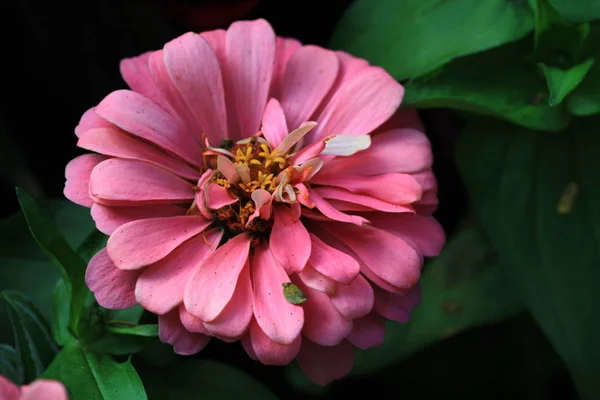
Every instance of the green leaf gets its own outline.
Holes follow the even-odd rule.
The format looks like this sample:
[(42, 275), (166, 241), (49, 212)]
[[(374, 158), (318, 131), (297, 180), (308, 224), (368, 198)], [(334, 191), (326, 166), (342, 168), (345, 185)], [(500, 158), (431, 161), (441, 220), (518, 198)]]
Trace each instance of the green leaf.
[(44, 374), (43, 378), (59, 380), (65, 384), (71, 395), (70, 400), (147, 400), (146, 393), (137, 373), (129, 361), (118, 363), (111, 357), (107, 355), (100, 355), (88, 352), (76, 343), (72, 342), (65, 346)]
[(21, 384), (30, 382), (38, 377), (52, 360), (58, 351), (58, 347), (54, 342), (51, 336), (49, 327), (46, 320), (30, 301), (20, 293), (12, 291), (3, 291), (0, 295), (0, 300), (3, 300), (7, 307), (13, 331), (15, 345), (18, 358), (17, 366), (18, 378), (17, 382)]
[(545, 82), (533, 62), (529, 60), (530, 46), (529, 41), (522, 41), (482, 53), (458, 59), (447, 65), (437, 74), (410, 81), (405, 85), (405, 92), (404, 106), (423, 108), (436, 107), (448, 107), (497, 117), (528, 127), (543, 130), (561, 130), (568, 124), (569, 115), (564, 106), (550, 107), (543, 101), (546, 91)]
[(100, 338), (91, 342), (87, 347), (91, 351), (98, 353), (103, 353), (115, 355), (127, 355), (137, 353), (145, 349), (153, 343), (153, 336), (115, 333), (105, 329)]
[(85, 305), (90, 297), (91, 293), (86, 287), (84, 279), (86, 264), (73, 250), (66, 241), (54, 223), (46, 217), (44, 213), (34, 200), (23, 191), (17, 188), (17, 195), (31, 232), (33, 236), (48, 256), (59, 268), (71, 293), (72, 300), (71, 304), (69, 325), (72, 331), (77, 334), (79, 330), (79, 324)]
[(70, 340), (73, 338), (68, 330), (70, 307), (70, 302), (68, 289), (64, 279), (59, 279), (56, 284), (52, 295), (53, 317), (54, 317), (51, 324), (53, 337), (59, 345), (63, 346)]
[(404, 324), (388, 321), (386, 328), (386, 335), (382, 345), (356, 353), (353, 374), (371, 373), (385, 368), (412, 355), (425, 347), (470, 328), (500, 321), (515, 315), (523, 309), (520, 300), (508, 294), (511, 286), (501, 267), (496, 262), (495, 255), (482, 231), (479, 227), (465, 227), (450, 239), (441, 255), (426, 265), (420, 282), (422, 290), (422, 302), (413, 312), (408, 323)]
[(544, 135), (488, 119), (475, 119), (470, 122), (460, 140), (458, 155), (461, 170), (483, 225), (500, 257), (500, 262), (504, 266), (530, 311), (571, 371), (582, 398), (596, 398), (600, 390), (600, 345), (596, 334), (600, 329), (600, 292), (597, 287), (600, 277), (600, 198), (599, 174), (600, 118), (575, 119), (564, 133), (552, 135)]
[(0, 375), (3, 375), (10, 380), (14, 382), (19, 381), (19, 375), (17, 367), (18, 357), (16, 350), (12, 347), (6, 344), (0, 344)]
[[(587, 116), (600, 113), (600, 64), (596, 62), (591, 68), (587, 75), (581, 84), (568, 96), (567, 101), (571, 113), (578, 116)], [(583, 46), (581, 52), (583, 57), (589, 58), (592, 57), (599, 61), (600, 57), (600, 23), (590, 25), (589, 35)]]
[(107, 314), (107, 320), (112, 321), (123, 321), (134, 325), (138, 323), (144, 312), (144, 310), (141, 306), (137, 305), (126, 309), (118, 310), (112, 310), (104, 309)]
[(148, 388), (148, 392), (153, 394), (156, 399), (167, 400), (185, 400), (208, 399), (233, 400), (245, 399), (250, 400), (276, 400), (277, 398), (269, 391), (267, 387), (243, 372), (223, 363), (201, 359), (189, 360), (175, 366), (145, 368), (140, 370), (141, 377)]
[(507, 1), (503, 0), (378, 0), (357, 0), (345, 13), (335, 29), (330, 47), (347, 51), (356, 56), (368, 59), (372, 63), (383, 67), (397, 79), (415, 78), (430, 72), (455, 58), (495, 47), (524, 37), (533, 28), (533, 17), (526, 0)]
[(548, 0), (549, 3), (560, 16), (567, 21), (576, 23), (589, 21), (600, 18), (600, 2), (596, 0)]
[(94, 255), (104, 247), (105, 249), (108, 238), (108, 236), (99, 231), (95, 230), (89, 234), (77, 249), (77, 252), (85, 262), (89, 262)]
[(113, 333), (124, 335), (129, 335), (147, 337), (154, 337), (158, 336), (158, 325), (154, 324), (142, 325), (136, 325), (132, 326), (118, 321), (108, 321), (107, 324), (107, 330)]
[(290, 282), (286, 282), (282, 284), (283, 288), (283, 294), (286, 300), (290, 303), (296, 305), (300, 304), (306, 301), (307, 299), (306, 295), (302, 291), (299, 287), (294, 284)]
[(594, 59), (591, 58), (586, 61), (566, 70), (546, 65), (542, 63), (540, 67), (546, 79), (550, 96), (548, 103), (549, 106), (555, 106), (561, 103), (565, 97), (577, 87), (583, 80), (594, 63)]
[(528, 0), (530, 8), (532, 9), (534, 17), (534, 47), (538, 46), (540, 35), (549, 28), (551, 23), (551, 19), (549, 15), (549, 10), (547, 6), (545, 0)]

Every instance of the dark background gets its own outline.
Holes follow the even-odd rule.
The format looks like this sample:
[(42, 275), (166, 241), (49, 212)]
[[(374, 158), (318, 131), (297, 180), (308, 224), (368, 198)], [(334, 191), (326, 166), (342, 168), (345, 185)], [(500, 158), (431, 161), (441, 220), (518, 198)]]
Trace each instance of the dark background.
[[(201, 1), (86, 0), (70, 3), (35, 0), (5, 0), (0, 7), (2, 39), (0, 134), (1, 218), (19, 210), (13, 187), (20, 186), (36, 197), (62, 198), (65, 164), (83, 151), (75, 147), (76, 139), (73, 131), (82, 113), (99, 102), (111, 91), (126, 87), (119, 73), (119, 60), (157, 48), (184, 32), (225, 28), (236, 19), (266, 18), (279, 36), (297, 37), (302, 42), (326, 46), (337, 21), (351, 0), (305, 0), (301, 1), (257, 0)], [(503, 324), (471, 330), (430, 348), (406, 361), (376, 375), (337, 382), (328, 391), (327, 398), (354, 398), (360, 393), (382, 396), (457, 399), (568, 399), (576, 398), (567, 372), (529, 316), (524, 315)], [(465, 191), (454, 164), (454, 145), (461, 126), (461, 119), (448, 110), (429, 110), (421, 112), (435, 155), (435, 169), (440, 185), (440, 207), (436, 216), (450, 235), (468, 208)], [(290, 387), (282, 368), (264, 367), (250, 360), (239, 346), (213, 342), (200, 355), (235, 364), (267, 384), (281, 399), (310, 397)]]

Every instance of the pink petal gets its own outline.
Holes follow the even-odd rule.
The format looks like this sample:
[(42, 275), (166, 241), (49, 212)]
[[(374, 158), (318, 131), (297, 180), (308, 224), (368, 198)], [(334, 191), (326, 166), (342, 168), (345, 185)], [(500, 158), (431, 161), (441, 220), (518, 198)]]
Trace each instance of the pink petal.
[(358, 275), (349, 285), (338, 285), (335, 294), (330, 297), (332, 303), (343, 316), (349, 319), (356, 319), (368, 314), (372, 310), (374, 303), (374, 292), (370, 284), (362, 275)]
[(373, 210), (382, 211), (388, 213), (412, 213), (415, 211), (409, 206), (389, 203), (367, 195), (352, 193), (342, 188), (330, 187), (317, 187), (312, 189), (325, 199), (329, 200), (331, 202), (332, 199), (339, 200), (350, 203), (354, 203)]
[(281, 154), (286, 154), (298, 143), (317, 125), (315, 122), (310, 121), (303, 123), (297, 128), (288, 134), (278, 146), (275, 150), (279, 150)]
[(391, 118), (390, 118), (375, 131), (374, 134), (378, 134), (386, 131), (394, 129), (403, 128), (414, 129), (419, 131), (424, 132), (425, 130), (424, 126), (419, 118), (419, 115), (417, 110), (413, 108), (399, 108), (394, 114)]
[(414, 244), (427, 257), (433, 257), (439, 255), (445, 243), (445, 233), (441, 225), (433, 217), (413, 214), (406, 214), (390, 216), (382, 214), (372, 216), (371, 221), (375, 227), (391, 232), (409, 243)]
[(240, 181), (240, 175), (232, 161), (224, 156), (220, 155), (217, 158), (217, 168), (225, 177), (230, 183), (234, 183)]
[(354, 361), (354, 349), (346, 340), (338, 345), (331, 347), (321, 346), (304, 339), (300, 352), (297, 357), (298, 364), (306, 376), (312, 381), (320, 385), (325, 385), (335, 380), (344, 378), (352, 369)]
[(103, 233), (110, 235), (120, 226), (133, 221), (144, 219), (162, 217), (180, 216), (186, 214), (186, 209), (178, 206), (165, 204), (166, 205), (156, 205), (134, 206), (127, 207), (107, 206), (98, 203), (94, 203), (91, 208), (91, 215), (96, 224), (96, 228)]
[(413, 309), (419, 305), (421, 301), (421, 290), (419, 285), (415, 285), (407, 294), (395, 294), (381, 289), (375, 288), (375, 300), (374, 311), (385, 318), (404, 323), (408, 322)]
[(92, 107), (85, 112), (82, 116), (78, 124), (75, 129), (75, 133), (77, 137), (79, 137), (88, 130), (98, 128), (109, 128), (114, 127), (114, 125), (98, 115), (95, 111), (95, 107)]
[(164, 62), (173, 83), (181, 95), (199, 125), (211, 143), (219, 144), (223, 139), (227, 138), (227, 122), (223, 84), (220, 64), (214, 51), (210, 46), (200, 35), (190, 32), (171, 41), (164, 46)]
[(203, 321), (191, 315), (185, 308), (183, 303), (179, 305), (179, 315), (181, 322), (185, 329), (191, 332), (197, 333), (201, 333), (205, 334), (206, 332)]
[(354, 175), (328, 176), (323, 176), (317, 175), (313, 178), (312, 182), (316, 184), (327, 185), (343, 188), (353, 193), (367, 195), (392, 204), (410, 204), (421, 199), (422, 193), (422, 188), (418, 183), (411, 175), (398, 173), (392, 173), (366, 177)]
[(156, 85), (149, 69), (149, 58), (154, 52), (150, 51), (135, 57), (123, 59), (120, 64), (120, 71), (123, 78), (132, 90), (143, 95), (157, 104), (167, 111), (172, 112), (172, 108), (165, 97), (163, 92)]
[(137, 269), (154, 263), (164, 258), (185, 241), (201, 232), (213, 222), (201, 216), (176, 216), (172, 217), (152, 218), (134, 221), (121, 226), (111, 235), (107, 243), (107, 251), (117, 267), (123, 269)]
[(180, 320), (178, 310), (174, 310), (167, 314), (163, 315), (159, 315), (158, 319), (159, 325), (159, 337), (162, 342), (167, 343), (174, 346), (175, 353), (182, 355), (190, 355), (195, 354), (202, 350), (208, 343), (210, 341), (210, 337), (202, 334), (190, 332), (184, 328)]
[(302, 334), (315, 343), (325, 346), (334, 346), (340, 343), (349, 335), (352, 330), (352, 321), (344, 317), (335, 307), (328, 296), (321, 292), (308, 287), (302, 283), (296, 280), (295, 282), (309, 299), (303, 303), (305, 317), (305, 321)]
[(145, 204), (154, 204), (184, 202), (193, 198), (194, 194), (192, 184), (163, 169), (141, 161), (116, 159), (112, 158), (102, 162), (95, 167), (90, 176), (89, 191), (100, 202), (110, 205), (130, 205), (134, 202)]
[(281, 97), (281, 102), (289, 127), (295, 128), (310, 118), (333, 84), (337, 76), (338, 70), (338, 60), (334, 52), (316, 46), (308, 45), (298, 49), (289, 60), (286, 68)]
[(157, 314), (164, 314), (176, 307), (183, 301), (183, 294), (185, 286), (193, 269), (199, 266), (204, 258), (217, 247), (223, 234), (221, 230), (211, 229), (186, 241), (177, 248), (166, 257), (144, 269), (137, 281), (135, 289), (136, 301), (147, 310)]
[(368, 134), (392, 116), (400, 104), (404, 93), (403, 87), (398, 83), (384, 70), (378, 67), (362, 68), (354, 77), (340, 87), (331, 99), (317, 119), (320, 124), (311, 135), (309, 142), (328, 136), (342, 133), (356, 135)]
[(180, 121), (169, 114), (159, 106), (141, 94), (127, 90), (118, 90), (108, 95), (95, 109), (97, 114), (124, 130), (153, 143), (173, 153), (195, 165), (202, 165), (202, 149), (187, 131)]
[(280, 98), (281, 88), (283, 82), (289, 59), (294, 54), (297, 49), (301, 47), (301, 43), (294, 39), (279, 37), (276, 38), (276, 56), (270, 93), (272, 97)]
[(253, 320), (250, 325), (250, 341), (252, 351), (258, 360), (265, 365), (278, 365), (280, 366), (289, 364), (297, 355), (301, 346), (301, 337), (299, 334), (290, 344), (279, 344), (271, 340), (262, 330), (256, 320)]
[(234, 339), (241, 337), (246, 331), (249, 325), (253, 315), (252, 306), (252, 285), (250, 275), (250, 267), (247, 265), (240, 274), (233, 296), (227, 305), (218, 317), (212, 321), (204, 323), (205, 329), (212, 335), (220, 337), (228, 337)]
[(297, 276), (305, 285), (316, 290), (323, 292), (331, 296), (336, 292), (337, 287), (337, 283), (333, 280), (327, 277), (309, 266), (306, 266)]
[(279, 205), (274, 208), (275, 214), (274, 222), (270, 237), (270, 247), (273, 255), (284, 267), (288, 274), (290, 274), (301, 271), (307, 262), (311, 252), (311, 244), (308, 232), (300, 220), (294, 219), (292, 211), (288, 206)]
[(202, 265), (193, 272), (184, 291), (184, 304), (189, 313), (206, 322), (210, 322), (216, 319), (225, 308), (232, 298), (237, 285), (239, 276), (248, 259), (251, 239), (247, 232), (236, 236), (220, 247), (203, 261)]
[(310, 198), (314, 203), (316, 207), (322, 214), (331, 219), (337, 221), (343, 222), (347, 222), (358, 226), (362, 226), (370, 221), (362, 217), (353, 215), (349, 215), (342, 212), (333, 207), (330, 203), (321, 197), (318, 193), (313, 190), (309, 189)]
[(89, 189), (90, 183), (90, 176), (94, 168), (100, 163), (106, 159), (106, 157), (98, 154), (85, 154), (75, 158), (68, 163), (65, 170), (66, 181), (63, 192), (66, 198), (75, 203), (87, 207), (91, 207), (94, 203), (90, 195)]
[(303, 148), (291, 156), (290, 161), (291, 164), (296, 166), (302, 164), (311, 159), (318, 157), (322, 152), (325, 148), (326, 144), (325, 140), (320, 140)]
[(260, 123), (267, 100), (272, 77), (276, 46), (275, 35), (270, 25), (264, 20), (260, 19), (253, 21), (239, 21), (232, 24), (227, 31), (226, 36), (227, 67), (231, 81), (235, 104), (235, 109), (241, 131), (241, 138), (249, 137), (258, 132)]
[(357, 347), (363, 350), (379, 345), (383, 342), (385, 334), (385, 320), (376, 314), (372, 313), (361, 318), (354, 320), (353, 330), (348, 339), (348, 341)]
[(138, 139), (115, 127), (113, 128), (99, 128), (91, 129), (82, 134), (77, 144), (80, 147), (92, 151), (114, 157), (144, 161), (146, 162), (168, 170), (182, 177), (190, 179), (197, 180), (200, 175), (200, 171), (187, 166), (183, 161), (174, 159), (168, 156), (164, 151)]
[(239, 199), (231, 196), (228, 190), (224, 187), (216, 184), (210, 183), (204, 187), (206, 187), (204, 194), (206, 201), (206, 206), (210, 209), (217, 210), (225, 206), (235, 203), (239, 201)]
[(272, 195), (268, 191), (261, 189), (257, 189), (252, 192), (251, 197), (255, 204), (255, 212), (249, 217), (247, 227), (254, 219), (259, 217), (266, 220), (270, 219), (272, 211)]
[[(23, 387), (21, 397), (17, 397), (14, 399), (23, 400), (68, 400), (68, 393), (65, 387), (61, 382), (42, 379), (38, 379), (31, 383), (29, 386)], [(11, 400), (8, 397), (6, 400)], [(4, 400), (6, 399), (1, 397)]]
[(255, 361), (259, 361), (257, 356), (252, 346), (252, 341), (250, 336), (250, 332), (248, 330), (248, 333), (243, 337), (242, 337), (240, 341), (244, 349), (248, 355), (249, 357)]
[(10, 381), (4, 376), (0, 375), (0, 399), (5, 400), (19, 400), (21, 391), (17, 385)]
[(262, 125), (261, 130), (272, 149), (275, 149), (283, 140), (289, 132), (286, 122), (286, 117), (278, 100), (271, 98), (265, 108), (262, 118)]
[[(298, 203), (306, 207), (311, 209), (317, 207), (314, 203), (310, 198), (309, 190), (308, 189), (306, 185), (302, 183), (298, 183), (294, 184), (294, 189), (298, 191), (297, 195), (297, 199)], [(300, 213), (301, 215), (301, 211), (300, 209)]]
[(420, 201), (415, 204), (416, 211), (421, 214), (430, 215), (436, 210), (438, 204), (437, 191), (437, 182), (431, 169), (419, 172), (412, 175), (422, 187), (423, 195)]
[(109, 256), (106, 248), (102, 248), (90, 261), (86, 270), (85, 277), (85, 282), (88, 287), (94, 294), (98, 304), (105, 308), (114, 309), (124, 309), (137, 305), (134, 293), (136, 282), (140, 273), (139, 271), (125, 271), (117, 268)]
[(354, 258), (339, 250), (326, 244), (315, 235), (311, 233), (311, 254), (308, 262), (315, 270), (339, 283), (348, 284), (356, 278), (360, 270), (360, 265)]
[(323, 228), (341, 240), (359, 256), (367, 267), (378, 277), (396, 287), (407, 290), (418, 282), (423, 261), (421, 253), (400, 238), (391, 233), (368, 226), (361, 228), (350, 225), (341, 225), (321, 224)]
[(276, 261), (265, 242), (256, 246), (252, 264), (252, 276), (254, 292), (253, 308), (256, 319), (262, 330), (272, 341), (284, 345), (292, 343), (300, 334), (304, 321), (304, 309), (300, 306), (289, 303), (284, 297), (282, 284), (290, 281), (285, 269)]

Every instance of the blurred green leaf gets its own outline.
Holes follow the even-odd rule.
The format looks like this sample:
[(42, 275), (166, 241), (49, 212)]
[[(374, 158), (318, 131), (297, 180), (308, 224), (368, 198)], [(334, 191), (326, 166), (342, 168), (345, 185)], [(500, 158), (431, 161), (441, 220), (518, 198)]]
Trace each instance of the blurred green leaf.
[(18, 379), (16, 380), (19, 384), (28, 383), (32, 381), (38, 377), (50, 363), (58, 351), (58, 347), (51, 337), (50, 330), (46, 320), (31, 302), (31, 301), (21, 294), (14, 291), (4, 291), (0, 293), (0, 298), (5, 304), (8, 310), (9, 315), (14, 337), (15, 346), (17, 353), (17, 365)]
[(546, 79), (550, 96), (548, 103), (549, 106), (555, 106), (561, 103), (565, 97), (577, 87), (583, 80), (594, 63), (594, 59), (588, 59), (588, 60), (572, 67), (566, 70), (546, 65), (542, 63), (540, 67)]
[(546, 0), (528, 0), (530, 8), (532, 9), (534, 18), (534, 47), (538, 46), (540, 35), (549, 28), (551, 24), (551, 19), (550, 10), (546, 4)]
[(108, 236), (99, 231), (95, 230), (90, 233), (80, 245), (77, 249), (77, 252), (82, 258), (86, 263), (99, 251), (105, 247), (108, 239)]
[[(580, 85), (568, 96), (567, 101), (571, 113), (578, 116), (587, 116), (600, 113), (600, 64), (596, 62)], [(600, 60), (600, 23), (590, 24), (589, 33), (581, 51), (582, 57), (588, 58), (592, 57), (596, 60)]]
[(68, 330), (70, 307), (70, 302), (68, 289), (64, 279), (59, 279), (56, 284), (52, 296), (53, 318), (51, 325), (53, 337), (60, 346), (65, 345), (68, 341), (72, 339), (72, 336)]
[(368, 59), (372, 63), (383, 67), (397, 79), (415, 78), (430, 72), (455, 58), (495, 47), (524, 37), (533, 28), (533, 17), (526, 0), (507, 1), (503, 0), (382, 0), (378, 1), (366, 0), (357, 0), (345, 13), (335, 29), (330, 47), (347, 51), (353, 55)]
[(110, 321), (124, 321), (133, 324), (137, 324), (145, 311), (141, 306), (137, 305), (126, 309), (118, 310), (114, 310), (104, 309), (107, 314), (106, 319)]
[(140, 336), (145, 337), (154, 337), (158, 336), (158, 325), (154, 324), (142, 325), (129, 326), (125, 325), (121, 322), (117, 321), (109, 321), (107, 324), (107, 330), (113, 333), (124, 335)]
[(447, 65), (439, 73), (409, 81), (405, 86), (404, 106), (421, 108), (438, 107), (448, 107), (498, 117), (527, 127), (545, 130), (561, 130), (568, 124), (569, 115), (564, 106), (549, 107), (544, 100), (546, 91), (545, 82), (532, 61), (528, 60), (531, 46), (528, 41), (522, 41), (482, 53), (458, 59)]
[(44, 374), (43, 378), (59, 380), (65, 384), (71, 395), (70, 400), (147, 400), (146, 393), (137, 373), (129, 361), (118, 363), (108, 355), (99, 355), (87, 351), (73, 341), (63, 348)]
[(188, 361), (174, 366), (146, 368), (140, 370), (141, 376), (151, 395), (151, 399), (174, 400), (218, 399), (223, 400), (277, 400), (267, 387), (242, 371), (222, 363), (208, 360), (188, 359)]
[(596, 0), (548, 0), (549, 4), (553, 7), (560, 16), (567, 21), (577, 23), (589, 21), (600, 18), (600, 2)]
[(493, 251), (480, 228), (476, 227), (465, 227), (450, 239), (441, 255), (426, 265), (421, 281), (423, 303), (414, 310), (408, 323), (402, 324), (391, 321), (387, 322), (385, 339), (382, 345), (356, 353), (353, 374), (365, 374), (380, 370), (408, 357), (425, 347), (470, 328), (504, 320), (515, 315), (523, 309), (520, 300), (511, 294), (511, 286), (501, 267), (497, 265)]
[(54, 264), (58, 266), (65, 280), (65, 283), (71, 295), (71, 303), (69, 323), (71, 330), (77, 334), (79, 330), (79, 322), (85, 306), (92, 293), (87, 289), (84, 280), (86, 265), (80, 256), (69, 246), (64, 237), (53, 222), (45, 216), (43, 211), (30, 196), (20, 189), (17, 188), (17, 195), (31, 232), (33, 236)]
[(600, 159), (597, 154), (600, 147), (600, 118), (575, 119), (566, 132), (553, 135), (543, 135), (508, 124), (486, 119), (472, 119), (463, 133), (459, 144), (458, 159), (464, 177), (483, 225), (500, 257), (499, 261), (506, 269), (534, 317), (570, 370), (583, 399), (594, 399), (600, 392), (600, 342), (597, 337), (600, 326), (600, 292), (597, 287), (600, 275), (600, 187), (597, 182), (600, 171)]
[(6, 344), (0, 344), (0, 375), (3, 375), (11, 381), (16, 382), (19, 380), (19, 376), (17, 366), (18, 356), (16, 350), (12, 347)]
[(139, 335), (115, 333), (105, 328), (97, 340), (88, 340), (90, 343), (86, 346), (89, 350), (99, 354), (126, 355), (138, 353), (151, 345), (153, 341), (153, 337), (148, 335)]

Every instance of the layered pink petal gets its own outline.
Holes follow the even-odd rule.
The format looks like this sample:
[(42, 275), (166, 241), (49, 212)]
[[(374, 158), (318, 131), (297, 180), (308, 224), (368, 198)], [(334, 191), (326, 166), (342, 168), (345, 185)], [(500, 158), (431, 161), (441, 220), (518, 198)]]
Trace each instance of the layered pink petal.
[(306, 376), (312, 381), (320, 385), (325, 385), (335, 380), (344, 378), (352, 369), (354, 361), (354, 350), (351, 344), (345, 341), (335, 346), (328, 347), (319, 345), (304, 339), (300, 352), (297, 357), (298, 364)]
[(311, 288), (325, 293), (331, 296), (336, 292), (337, 287), (337, 283), (332, 279), (327, 277), (309, 266), (306, 266), (301, 272), (297, 274), (298, 278), (307, 286)]
[(349, 285), (338, 285), (335, 293), (330, 298), (331, 302), (340, 313), (345, 317), (349, 319), (356, 319), (368, 314), (372, 310), (374, 303), (374, 293), (370, 284), (362, 275), (358, 275)]
[(98, 203), (94, 203), (91, 208), (91, 215), (96, 224), (96, 228), (103, 233), (110, 235), (120, 226), (130, 222), (143, 219), (163, 217), (181, 216), (186, 214), (186, 209), (178, 206), (165, 204), (165, 205), (150, 205), (123, 207), (113, 206), (106, 206)]
[(75, 158), (68, 163), (65, 170), (65, 174), (66, 178), (65, 187), (63, 192), (66, 198), (77, 204), (87, 207), (91, 207), (93, 203), (90, 193), (90, 176), (94, 168), (107, 158), (105, 156), (94, 154), (85, 154)]
[(159, 327), (159, 337), (162, 342), (170, 344), (174, 347), (175, 353), (182, 355), (190, 355), (195, 354), (202, 350), (208, 343), (210, 341), (210, 337), (199, 333), (194, 333), (185, 329), (180, 320), (178, 310), (174, 310), (167, 314), (163, 315), (159, 315), (158, 319)]
[(266, 243), (261, 243), (256, 247), (252, 261), (252, 276), (254, 292), (253, 308), (255, 317), (262, 330), (272, 341), (284, 345), (292, 343), (299, 335), (304, 322), (304, 311), (301, 306), (292, 304), (285, 299), (283, 292), (283, 283), (291, 282), (283, 266), (273, 257)]
[(86, 270), (85, 277), (85, 281), (87, 286), (93, 293), (99, 305), (106, 308), (113, 309), (123, 309), (131, 307), (137, 304), (134, 293), (136, 282), (140, 273), (139, 271), (127, 271), (117, 268), (109, 256), (106, 247), (97, 253), (90, 261)]
[(391, 293), (387, 291), (375, 288), (375, 300), (374, 311), (384, 317), (398, 322), (405, 323), (409, 320), (412, 310), (420, 304), (421, 300), (421, 294), (420, 285), (415, 285), (407, 294), (399, 294)]
[(10, 381), (4, 376), (0, 375), (0, 399), (5, 400), (19, 400), (20, 395), (21, 391), (17, 385)]
[(280, 37), (276, 37), (276, 55), (270, 92), (271, 93), (271, 97), (280, 98), (281, 88), (287, 67), (288, 61), (297, 49), (301, 47), (301, 43), (294, 39)]
[(308, 287), (300, 282), (295, 282), (309, 299), (303, 303), (305, 320), (302, 334), (315, 343), (325, 346), (334, 346), (342, 342), (350, 333), (352, 329), (352, 321), (344, 317), (336, 308), (327, 295), (317, 290)]
[(348, 284), (353, 281), (359, 273), (360, 269), (359, 263), (352, 257), (341, 251), (326, 244), (314, 234), (311, 234), (311, 254), (308, 262), (315, 270), (337, 282), (344, 284)]
[(278, 100), (271, 98), (265, 108), (262, 118), (262, 125), (261, 130), (272, 149), (276, 148), (283, 140), (289, 132), (286, 121), (286, 117), (282, 108)]
[(75, 133), (77, 137), (79, 137), (88, 130), (98, 128), (110, 128), (115, 126), (108, 121), (98, 115), (95, 111), (95, 107), (92, 107), (85, 112), (82, 116), (78, 124), (75, 128)]
[(184, 291), (184, 304), (189, 313), (206, 322), (214, 321), (223, 311), (232, 298), (238, 282), (240, 274), (248, 259), (251, 238), (246, 232), (236, 236), (220, 247), (203, 261), (202, 265), (193, 272)]
[(321, 197), (318, 193), (313, 190), (309, 190), (309, 194), (310, 198), (314, 203), (317, 209), (324, 215), (329, 218), (333, 220), (342, 222), (346, 222), (360, 226), (362, 226), (368, 222), (368, 220), (360, 216), (351, 215), (344, 213), (340, 211), (334, 207), (327, 201)]
[(272, 195), (268, 191), (261, 189), (257, 189), (252, 192), (251, 197), (255, 204), (255, 212), (250, 216), (247, 224), (249, 225), (254, 219), (259, 217), (263, 219), (267, 220), (271, 217), (272, 207)]
[(410, 206), (394, 204), (380, 200), (369, 195), (353, 193), (341, 188), (331, 187), (317, 187), (312, 189), (331, 203), (331, 200), (338, 200), (343, 202), (356, 204), (363, 207), (355, 208), (357, 210), (375, 210), (390, 213), (413, 213), (414, 211)]
[(225, 337), (237, 339), (245, 333), (249, 325), (253, 315), (252, 304), (252, 285), (250, 275), (250, 268), (247, 264), (240, 274), (234, 293), (231, 299), (219, 316), (212, 321), (204, 323), (205, 329), (213, 335), (220, 337)]
[(115, 127), (113, 128), (99, 128), (91, 129), (82, 134), (77, 144), (80, 147), (92, 151), (114, 157), (144, 161), (148, 163), (161, 167), (185, 178), (196, 180), (200, 177), (200, 171), (189, 166), (181, 160), (177, 160), (169, 156), (163, 151)]
[(266, 365), (287, 365), (295, 358), (299, 351), (301, 346), (301, 336), (298, 335), (291, 343), (283, 345), (272, 341), (263, 331), (255, 319), (253, 319), (250, 325), (249, 336), (250, 343), (244, 347), (250, 347), (252, 352), (260, 362)]
[(121, 226), (111, 235), (107, 243), (107, 251), (117, 267), (121, 269), (137, 269), (154, 263), (164, 258), (185, 241), (203, 231), (210, 225), (210, 221), (201, 216), (177, 216), (173, 217), (152, 218), (134, 221)]
[(281, 104), (285, 114), (288, 126), (294, 128), (308, 120), (326, 95), (336, 79), (338, 71), (338, 60), (334, 52), (316, 46), (308, 45), (298, 49), (289, 60), (286, 68), (281, 96)]
[(206, 205), (209, 209), (217, 210), (223, 207), (234, 203), (240, 200), (239, 199), (232, 197), (229, 191), (225, 187), (212, 183), (205, 186), (204, 197), (205, 197)]
[(239, 21), (232, 24), (227, 31), (226, 36), (227, 67), (232, 87), (234, 97), (235, 111), (229, 110), (235, 112), (238, 117), (242, 138), (249, 137), (258, 132), (260, 123), (267, 100), (272, 77), (276, 46), (276, 38), (271, 26), (263, 19), (254, 21)]
[(118, 90), (108, 95), (95, 109), (97, 114), (116, 125), (120, 128), (134, 135), (151, 142), (171, 152), (195, 165), (202, 165), (202, 150), (200, 146), (187, 131), (181, 121), (171, 115), (155, 103), (139, 93), (126, 90)]
[(149, 311), (158, 314), (164, 314), (176, 307), (183, 301), (183, 292), (190, 275), (194, 268), (199, 266), (204, 258), (217, 247), (223, 234), (221, 230), (212, 229), (200, 235), (197, 235), (183, 243), (166, 257), (144, 269), (137, 281), (135, 288), (135, 295), (137, 302)]
[(100, 202), (111, 205), (130, 205), (134, 202), (146, 204), (177, 203), (192, 199), (194, 195), (192, 184), (163, 169), (141, 161), (133, 160), (109, 159), (102, 162), (95, 167), (90, 175), (89, 188), (91, 195)]
[(304, 267), (309, 258), (311, 251), (311, 244), (310, 237), (308, 232), (300, 220), (295, 218), (291, 209), (287, 206), (279, 205), (274, 208), (275, 213), (274, 222), (270, 237), (270, 247), (273, 255), (284, 267), (288, 274), (290, 274), (301, 271)]
[(185, 308), (183, 302), (179, 307), (179, 315), (181, 322), (185, 329), (191, 332), (198, 333), (206, 333), (206, 329), (202, 320), (199, 319), (190, 314)]
[(164, 62), (173, 83), (181, 95), (195, 119), (211, 143), (220, 144), (223, 139), (227, 138), (227, 123), (224, 88), (223, 84), (220, 64), (215, 52), (211, 47), (200, 35), (190, 32), (171, 41), (164, 46)]
[(352, 332), (348, 338), (348, 341), (357, 347), (363, 350), (379, 345), (383, 342), (385, 334), (385, 320), (379, 316), (373, 313), (353, 321), (353, 328)]
[[(38, 379), (33, 382), (29, 385), (22, 388), (22, 393), (18, 400), (68, 400), (68, 393), (64, 385), (57, 381)], [(4, 400), (4, 396), (0, 398)], [(10, 398), (5, 400), (11, 400)]]

